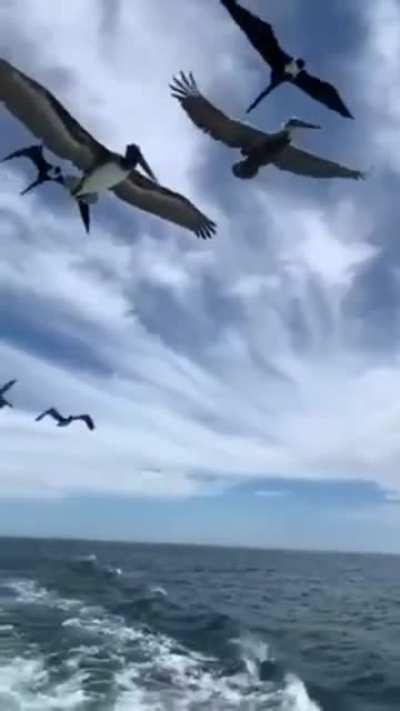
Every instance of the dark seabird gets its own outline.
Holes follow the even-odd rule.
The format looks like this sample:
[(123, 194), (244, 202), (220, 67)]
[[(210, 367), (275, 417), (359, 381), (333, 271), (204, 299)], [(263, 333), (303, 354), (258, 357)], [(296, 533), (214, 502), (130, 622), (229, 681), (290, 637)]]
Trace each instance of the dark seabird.
[(4, 396), (4, 395), (17, 381), (16, 379), (12, 379), (3, 385), (0, 389), (0, 409), (4, 407), (13, 407), (13, 406)]
[(19, 194), (23, 195), (39, 185), (47, 181), (60, 182), (62, 174), (61, 168), (58, 166), (54, 166), (45, 159), (43, 153), (43, 147), (40, 145), (34, 145), (17, 150), (11, 153), (2, 159), (2, 162), (8, 161), (15, 158), (24, 157), (30, 159), (37, 169), (37, 178), (27, 187)]
[(92, 418), (87, 414), (72, 416), (65, 417), (60, 414), (56, 408), (52, 407), (45, 411), (35, 418), (35, 421), (41, 421), (45, 416), (51, 416), (57, 423), (57, 427), (65, 427), (69, 425), (73, 422), (77, 420), (82, 420), (87, 426), (89, 430), (94, 430), (95, 426)]
[(248, 113), (257, 106), (259, 102), (273, 90), (284, 82), (288, 82), (295, 85), (313, 98), (344, 117), (349, 118), (354, 118), (342, 100), (334, 86), (311, 75), (305, 69), (306, 61), (300, 58), (295, 59), (281, 48), (275, 36), (272, 26), (255, 15), (240, 5), (234, 0), (221, 0), (222, 5), (226, 8), (233, 19), (239, 26), (253, 46), (271, 68), (271, 77), (269, 85), (254, 101), (247, 110)]
[[(215, 224), (183, 196), (158, 184), (152, 171), (136, 143), (128, 145), (124, 156), (109, 150), (92, 136), (45, 87), (19, 70), (6, 60), (0, 58), (0, 102), (55, 154), (60, 158), (70, 161), (83, 172), (82, 179), (72, 187), (72, 194), (80, 199), (87, 194), (109, 189), (122, 200), (145, 211), (190, 230), (198, 237), (211, 238), (216, 230)], [(148, 177), (136, 168), (141, 167)]]
[[(34, 145), (17, 150), (11, 153), (1, 160), (4, 162), (15, 158), (24, 157), (30, 159), (37, 169), (37, 178), (26, 188), (20, 193), (23, 195), (40, 185), (46, 182), (55, 182), (64, 186), (70, 192), (70, 184), (72, 179), (74, 187), (80, 182), (79, 179), (68, 176), (64, 176), (59, 166), (54, 166), (47, 161), (43, 154), (43, 145)], [(76, 200), (86, 232), (89, 233), (90, 227), (90, 205), (97, 200), (97, 195), (87, 195), (82, 199)]]
[(200, 92), (192, 74), (186, 75), (181, 73), (179, 77), (175, 77), (171, 87), (173, 96), (178, 99), (182, 107), (195, 125), (216, 140), (232, 148), (239, 148), (245, 159), (233, 165), (232, 169), (235, 176), (239, 178), (253, 178), (261, 167), (271, 164), (278, 169), (313, 178), (348, 178), (358, 180), (366, 177), (363, 172), (349, 168), (299, 149), (292, 145), (293, 134), (303, 129), (316, 129), (321, 127), (293, 117), (286, 122), (281, 130), (272, 134), (261, 131), (245, 123), (231, 119), (204, 97)]

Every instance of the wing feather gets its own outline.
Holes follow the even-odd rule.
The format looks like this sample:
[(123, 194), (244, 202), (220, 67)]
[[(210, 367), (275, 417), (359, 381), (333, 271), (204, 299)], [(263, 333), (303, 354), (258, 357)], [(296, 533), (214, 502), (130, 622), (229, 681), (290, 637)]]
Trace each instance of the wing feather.
[(5, 60), (0, 58), (0, 101), (4, 103), (9, 111), (18, 119), (55, 154), (61, 158), (71, 161), (74, 165), (82, 170), (89, 170), (98, 155), (104, 153), (105, 148), (90, 135), (49, 91)]
[(276, 70), (285, 66), (293, 58), (281, 49), (272, 27), (268, 22), (262, 20), (248, 10), (237, 3), (236, 0), (221, 0), (222, 4), (228, 11), (230, 15), (246, 36), (250, 43), (259, 53), (266, 62)]
[(93, 420), (91, 416), (87, 414), (83, 414), (81, 415), (73, 416), (72, 420), (82, 420), (87, 426), (90, 430), (94, 430), (95, 429), (95, 425)]
[(17, 381), (16, 379), (12, 379), (4, 384), (0, 389), (0, 395), (2, 395), (6, 393)]
[(361, 171), (351, 169), (329, 160), (314, 155), (289, 145), (273, 161), (277, 168), (297, 174), (317, 178), (346, 178), (358, 180), (366, 178), (365, 174)]
[(61, 421), (63, 419), (62, 417), (56, 408), (52, 407), (51, 407), (41, 413), (36, 417), (36, 421), (41, 421), (44, 417), (49, 416), (50, 416), (57, 421)]
[(335, 111), (344, 117), (350, 118), (354, 118), (344, 103), (335, 87), (331, 84), (329, 82), (323, 81), (309, 74), (307, 71), (303, 70), (298, 75), (292, 82), (314, 99), (325, 105), (330, 109)]
[(216, 140), (224, 143), (229, 146), (246, 150), (250, 149), (257, 143), (266, 139), (266, 134), (247, 124), (232, 120), (216, 107), (201, 94), (192, 73), (187, 76), (181, 71), (179, 77), (175, 77), (170, 85), (173, 96), (178, 99), (182, 107), (195, 125)]
[(134, 170), (127, 179), (112, 189), (119, 198), (132, 205), (190, 230), (203, 239), (212, 238), (216, 231), (216, 224), (194, 206), (190, 201), (180, 194), (172, 191), (145, 177), (138, 171)]

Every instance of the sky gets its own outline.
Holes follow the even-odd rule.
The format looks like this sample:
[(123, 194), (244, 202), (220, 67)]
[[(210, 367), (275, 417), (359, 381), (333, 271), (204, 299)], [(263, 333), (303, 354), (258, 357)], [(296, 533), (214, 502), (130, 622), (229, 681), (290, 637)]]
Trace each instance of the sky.
[[(400, 52), (400, 7), (397, 0), (268, 1), (242, 0), (247, 7), (272, 22), (285, 49), (307, 59), (310, 71), (334, 82), (357, 120), (343, 119), (289, 85), (279, 88), (246, 119), (245, 108), (268, 82), (268, 70), (217, 0), (92, 0), (51, 3), (46, 0), (6, 0), (1, 3), (2, 56), (50, 89), (89, 132), (113, 150), (123, 152), (127, 143), (138, 142), (161, 183), (184, 194), (219, 225), (215, 239), (204, 242), (191, 233), (104, 195), (93, 210), (91, 234), (85, 235), (74, 204), (58, 185), (46, 185), (22, 198), (19, 193), (35, 175), (24, 160), (0, 164), (0, 371), (2, 380), (19, 379), (9, 396), (15, 408), (1, 410), (0, 535), (27, 535), (400, 552), (400, 207), (398, 192), (400, 168), (398, 59)], [(230, 171), (239, 154), (215, 142), (194, 127), (168, 89), (173, 74), (192, 70), (202, 92), (228, 114), (272, 132), (293, 114), (324, 128), (300, 139), (299, 146), (368, 173), (367, 181), (317, 181), (266, 168), (253, 181), (239, 181)], [(0, 106), (1, 150), (3, 154), (38, 141)], [(98, 428), (91, 434), (81, 424), (58, 430), (51, 420), (33, 421), (38, 412), (54, 404), (65, 414), (91, 412)]]

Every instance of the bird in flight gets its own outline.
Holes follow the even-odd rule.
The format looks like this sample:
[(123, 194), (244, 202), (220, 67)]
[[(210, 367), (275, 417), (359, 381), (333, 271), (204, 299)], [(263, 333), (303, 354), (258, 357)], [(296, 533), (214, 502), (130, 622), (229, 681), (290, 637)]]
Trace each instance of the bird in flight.
[(271, 164), (280, 170), (315, 178), (348, 178), (357, 180), (365, 178), (365, 174), (358, 170), (354, 170), (299, 149), (292, 145), (293, 135), (304, 129), (319, 129), (319, 126), (294, 118), (286, 122), (281, 130), (275, 133), (266, 133), (247, 124), (231, 119), (204, 97), (200, 92), (192, 74), (186, 76), (182, 71), (179, 77), (174, 77), (171, 87), (173, 96), (178, 99), (182, 107), (194, 124), (215, 139), (232, 148), (239, 148), (245, 159), (234, 164), (232, 170), (236, 177), (244, 179), (254, 178), (261, 167)]
[(12, 379), (3, 385), (0, 389), (0, 409), (4, 407), (13, 407), (13, 406), (4, 396), (4, 395), (17, 381), (16, 379)]
[(62, 416), (56, 408), (51, 407), (36, 417), (34, 421), (41, 421), (44, 417), (49, 416), (53, 418), (57, 423), (57, 427), (65, 427), (69, 425), (73, 422), (79, 420), (83, 421), (87, 426), (89, 430), (95, 430), (95, 425), (90, 415), (86, 414), (77, 415), (73, 416), (71, 415), (66, 417)]
[[(6, 60), (0, 58), (0, 102), (37, 137), (41, 140), (46, 147), (61, 159), (68, 160), (83, 172), (82, 179), (72, 187), (72, 196), (82, 200), (85, 195), (105, 190), (110, 190), (123, 201), (159, 217), (192, 231), (196, 236), (204, 239), (212, 237), (216, 231), (216, 224), (199, 210), (185, 197), (160, 185), (156, 180), (153, 172), (144, 157), (140, 148), (135, 144), (128, 145), (124, 156), (109, 150), (92, 136), (69, 112), (56, 97), (43, 86), (19, 70)], [(137, 169), (139, 166), (147, 175)]]
[[(59, 166), (54, 166), (47, 161), (43, 154), (43, 145), (34, 145), (14, 151), (1, 160), (3, 162), (22, 157), (30, 159), (37, 169), (37, 178), (21, 192), (22, 196), (38, 186), (46, 182), (55, 182), (65, 187), (69, 192), (80, 182), (79, 179), (73, 176), (64, 176)], [(88, 194), (82, 199), (76, 200), (86, 232), (89, 233), (90, 227), (90, 204), (97, 202), (97, 194)]]
[(222, 5), (226, 8), (232, 18), (238, 25), (251, 43), (271, 69), (271, 76), (269, 84), (252, 103), (246, 111), (250, 113), (259, 103), (263, 99), (282, 83), (287, 82), (293, 84), (313, 98), (344, 117), (349, 118), (354, 118), (344, 103), (335, 87), (331, 84), (309, 74), (305, 68), (306, 62), (302, 58), (295, 59), (281, 48), (270, 23), (262, 20), (234, 0), (221, 0)]

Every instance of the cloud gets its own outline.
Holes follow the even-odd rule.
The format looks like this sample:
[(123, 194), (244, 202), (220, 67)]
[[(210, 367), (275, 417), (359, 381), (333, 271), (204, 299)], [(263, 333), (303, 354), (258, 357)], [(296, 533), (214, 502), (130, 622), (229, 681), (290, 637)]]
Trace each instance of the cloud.
[(270, 489), (272, 490), (265, 489), (255, 490), (254, 495), (256, 496), (268, 499), (284, 498), (284, 497), (288, 496), (288, 492), (284, 490), (279, 490)]
[[(216, 491), (255, 477), (374, 480), (384, 487), (399, 491), (399, 370), (398, 273), (387, 219), (392, 171), (397, 171), (396, 159), (378, 150), (378, 133), (394, 155), (395, 96), (386, 109), (374, 110), (377, 83), (393, 65), (392, 54), (374, 64), (382, 49), (371, 33), (376, 21), (395, 48), (397, 39), (391, 27), (396, 5), (386, 0), (378, 12), (368, 2), (350, 13), (339, 57), (332, 42), (325, 48), (304, 35), (304, 51), (316, 59), (325, 52), (322, 70), (347, 86), (346, 95), (355, 99), (360, 120), (349, 126), (289, 88), (283, 88), (257, 113), (257, 123), (273, 129), (283, 117), (295, 112), (311, 119), (323, 114), (326, 131), (306, 148), (354, 165), (366, 166), (365, 145), (372, 146), (376, 173), (364, 184), (304, 180), (267, 168), (257, 181), (244, 184), (231, 175), (235, 154), (195, 129), (169, 94), (168, 83), (177, 69), (193, 69), (206, 94), (225, 110), (241, 117), (252, 90), (266, 79), (263, 66), (247, 48), (218, 3), (174, 0), (167, 4), (122, 0), (110, 11), (105, 2), (70, 3), (67, 13), (43, 0), (33, 0), (28, 25), (24, 19), (28, 3), (6, 4), (0, 12), (6, 29), (4, 55), (55, 92), (94, 135), (116, 150), (137, 139), (163, 183), (184, 193), (219, 222), (217, 239), (206, 244), (180, 229), (105, 197), (93, 213), (92, 234), (86, 237), (73, 204), (58, 186), (48, 186), (24, 198), (18, 197), (29, 168), (19, 162), (2, 167), (0, 292), (2, 300), (0, 359), (4, 379), (19, 377), (13, 393), (14, 412), (0, 412), (0, 425), (3, 435), (1, 496), (61, 496), (84, 493), (166, 497), (191, 497), (210, 492), (210, 477), (217, 477)], [(89, 411), (98, 423), (94, 434), (78, 426), (60, 431), (50, 422), (34, 423), (36, 412), (55, 404), (63, 413)], [(33, 140), (11, 117), (1, 116), (3, 153)], [(341, 17), (340, 3), (331, 3), (332, 22)], [(390, 221), (397, 224), (397, 204), (392, 204)], [(273, 4), (282, 24), (286, 12)], [(372, 64), (376, 79), (368, 82)], [(295, 18), (302, 5), (293, 3)]]

